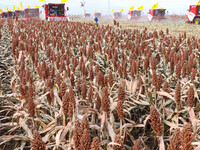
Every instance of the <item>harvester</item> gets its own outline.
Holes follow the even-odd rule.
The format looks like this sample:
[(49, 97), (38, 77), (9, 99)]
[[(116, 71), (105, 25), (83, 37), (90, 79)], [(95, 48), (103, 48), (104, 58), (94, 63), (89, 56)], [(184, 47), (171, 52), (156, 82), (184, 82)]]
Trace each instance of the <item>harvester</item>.
[(84, 13), (84, 18), (86, 19), (90, 18), (91, 14), (90, 16), (90, 13)]
[(156, 8), (158, 9), (150, 9), (148, 15), (149, 22), (150, 21), (155, 22), (153, 21), (158, 22), (159, 22), (164, 19), (166, 19), (165, 13), (166, 9), (160, 8), (162, 9)]
[(101, 17), (101, 12), (95, 12), (93, 17), (96, 18), (96, 17), (99, 18)]
[(122, 18), (122, 12), (114, 12), (113, 15), (113, 19), (118, 19)]
[(27, 10), (26, 8), (24, 12), (25, 14), (25, 19), (28, 20), (40, 20), (39, 13), (39, 8), (27, 8)]
[[(57, 21), (62, 20), (68, 20), (65, 14), (65, 4), (63, 3), (50, 3), (43, 5), (43, 6), (45, 10), (45, 19), (49, 21), (50, 20), (56, 20), (54, 21), (59, 20)], [(68, 10), (69, 10), (68, 6), (67, 9)]]
[(3, 12), (1, 15), (2, 20), (3, 19), (7, 19), (8, 15), (8, 12)]
[(7, 18), (9, 19), (13, 19), (14, 16), (15, 18), (15, 12), (13, 11), (8, 11), (8, 14)]
[(141, 14), (141, 10), (129, 10), (128, 16), (128, 20), (138, 20), (140, 18)]
[(25, 14), (24, 10), (15, 10), (15, 15), (18, 19), (19, 20), (24, 20), (25, 18)]
[(185, 13), (187, 14), (185, 14), (187, 19), (189, 19), (185, 22), (188, 24), (189, 23), (200, 24), (200, 5), (190, 5), (189, 10)]

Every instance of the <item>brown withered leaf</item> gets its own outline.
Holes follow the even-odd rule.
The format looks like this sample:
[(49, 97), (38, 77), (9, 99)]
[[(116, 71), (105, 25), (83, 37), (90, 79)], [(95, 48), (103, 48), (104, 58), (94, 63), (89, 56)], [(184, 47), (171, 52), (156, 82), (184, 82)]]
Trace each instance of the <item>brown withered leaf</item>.
[(159, 95), (167, 97), (175, 102), (175, 98), (170, 95), (169, 93), (162, 91), (157, 91), (156, 93)]

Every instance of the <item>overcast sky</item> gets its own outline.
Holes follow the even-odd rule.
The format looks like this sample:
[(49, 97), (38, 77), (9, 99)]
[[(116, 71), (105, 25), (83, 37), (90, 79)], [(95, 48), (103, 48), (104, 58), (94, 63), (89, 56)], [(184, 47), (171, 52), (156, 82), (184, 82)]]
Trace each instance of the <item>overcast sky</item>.
[[(117, 12), (118, 11), (123, 8), (124, 10), (124, 14), (126, 14), (131, 6), (134, 5), (136, 10), (139, 6), (143, 5), (144, 7), (144, 14), (146, 14), (151, 6), (157, 2), (159, 3), (159, 7), (166, 8), (170, 14), (185, 14), (185, 12), (189, 7), (189, 5), (194, 4), (195, 4), (200, 0), (84, 0), (85, 2), (85, 7), (86, 11), (90, 13), (94, 13), (95, 9), (99, 13), (102, 9), (103, 11), (103, 15), (105, 15), (109, 13), (111, 14), (112, 13), (107, 11), (109, 10), (108, 5), (108, 1), (110, 1), (110, 11), (114, 8)], [(0, 1), (0, 9), (3, 9), (3, 11), (6, 11), (6, 5), (9, 9), (13, 9), (13, 5), (17, 6), (18, 7), (21, 1), (22, 1), (24, 9), (25, 8), (27, 8), (29, 4), (32, 8), (36, 5), (40, 5), (45, 4), (38, 1), (40, 0), (1, 0)], [(71, 14), (83, 14), (84, 10), (80, 6), (82, 0), (69, 0), (66, 4), (69, 8), (70, 9), (68, 13)], [(46, 0), (46, 3), (52, 2), (59, 3), (62, 1), (60, 0)]]

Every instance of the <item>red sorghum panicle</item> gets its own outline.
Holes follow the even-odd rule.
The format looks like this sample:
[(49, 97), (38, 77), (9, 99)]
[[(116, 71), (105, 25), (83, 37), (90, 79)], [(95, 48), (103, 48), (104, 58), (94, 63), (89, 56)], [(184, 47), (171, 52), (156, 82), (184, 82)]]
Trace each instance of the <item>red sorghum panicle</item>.
[(71, 71), (68, 65), (67, 67), (67, 75), (69, 79), (71, 75)]
[(30, 72), (28, 67), (26, 70), (26, 73), (25, 78), (26, 82), (28, 82), (30, 77)]
[(179, 128), (177, 128), (174, 132), (172, 137), (170, 139), (170, 144), (168, 146), (167, 150), (181, 150), (180, 145), (181, 147), (181, 133)]
[(167, 81), (164, 83), (163, 90), (163, 91), (168, 92), (169, 92), (169, 88), (168, 90), (169, 86), (169, 83)]
[(52, 102), (54, 98), (54, 93), (52, 88), (50, 91), (50, 95)]
[(194, 91), (194, 87), (192, 86), (190, 86), (188, 92), (188, 96), (187, 100), (188, 104), (189, 107), (193, 107), (194, 103), (194, 93), (195, 95)]
[(79, 78), (77, 81), (77, 90), (80, 95), (81, 92), (81, 80)]
[(83, 131), (82, 131), (80, 122), (77, 120), (75, 123), (74, 132), (73, 133), (73, 137), (75, 148), (77, 148), (78, 149), (80, 145), (80, 141)]
[(174, 70), (174, 61), (173, 56), (170, 60), (170, 69), (172, 73)]
[(181, 75), (181, 71), (182, 67), (181, 62), (179, 61), (176, 66), (176, 77), (179, 79)]
[(100, 150), (99, 141), (98, 137), (94, 137), (91, 145), (91, 150)]
[(104, 87), (104, 76), (101, 70), (99, 70), (97, 77), (97, 82), (99, 86)]
[(77, 106), (76, 105), (75, 97), (74, 93), (73, 88), (71, 85), (69, 88), (69, 96), (70, 100), (72, 103), (73, 107)]
[(192, 131), (193, 133), (192, 124), (190, 123), (186, 123), (188, 124), (184, 125), (184, 127), (182, 131), (181, 132), (181, 136), (180, 134), (181, 140), (182, 149), (180, 150), (193, 150), (193, 147), (191, 143), (192, 143), (193, 135)]
[(87, 129), (89, 130), (90, 127), (87, 116), (84, 116), (81, 123), (81, 126), (80, 126), (83, 132), (86, 128)]
[(90, 150), (91, 140), (90, 134), (90, 130), (86, 129), (85, 129), (82, 136), (80, 140), (80, 149), (83, 150)]
[(30, 117), (34, 117), (35, 115), (35, 104), (33, 99), (31, 98), (29, 98), (28, 101), (28, 109), (29, 115)]
[(123, 101), (119, 101), (118, 99), (117, 107), (116, 108), (118, 116), (120, 119), (124, 119), (124, 115), (123, 106)]
[(61, 81), (61, 77), (59, 73), (57, 73), (56, 78), (56, 83), (60, 88)]
[(101, 105), (101, 99), (98, 93), (98, 92), (95, 93), (95, 97), (96, 101), (95, 99), (96, 108), (99, 112), (100, 111)]
[(63, 97), (66, 91), (67, 87), (64, 81), (62, 81), (60, 91), (61, 97)]
[(50, 94), (50, 93), (46, 95), (47, 97), (47, 101), (50, 106), (52, 101)]
[(181, 89), (180, 84), (177, 83), (175, 90), (175, 97), (177, 108), (177, 114), (178, 112), (178, 108), (180, 103), (181, 97)]
[(74, 104), (72, 100), (70, 98), (69, 101), (70, 99), (68, 109), (69, 118), (72, 118), (73, 116), (73, 111), (75, 107), (74, 108)]
[(195, 79), (197, 70), (193, 68), (192, 67), (191, 78), (192, 83)]
[(51, 88), (49, 89), (53, 88), (53, 86), (51, 78), (49, 77), (47, 81), (47, 84), (46, 84), (48, 88)]
[(94, 74), (92, 66), (90, 68), (90, 79), (92, 82), (94, 78)]
[(75, 75), (71, 74), (71, 85), (74, 86), (75, 84), (75, 80), (74, 82), (75, 78), (74, 80), (74, 76)]
[(135, 60), (133, 60), (131, 66), (130, 65), (131, 69), (131, 76), (133, 77), (136, 73), (136, 64)]
[(150, 61), (151, 63), (151, 68), (152, 70), (156, 70), (156, 61), (154, 57), (151, 57)]
[(26, 86), (25, 86), (21, 84), (20, 83), (19, 90), (21, 95), (25, 98), (26, 96), (27, 91), (26, 90)]
[(147, 69), (149, 66), (149, 62), (148, 58), (145, 58), (144, 61), (144, 70), (148, 70)]
[(158, 112), (155, 107), (152, 106), (150, 109), (150, 113), (151, 127), (151, 128), (155, 131), (153, 132), (159, 136), (161, 136), (163, 131), (161, 122), (159, 113)]
[(115, 141), (113, 142), (120, 144), (120, 146), (118, 145), (113, 145), (113, 149), (116, 150), (121, 150), (124, 146), (123, 138), (119, 135), (116, 135), (115, 137)]
[(53, 76), (54, 78), (55, 72), (55, 68), (53, 67), (52, 66), (50, 74), (52, 80)]
[[(164, 92), (170, 93), (169, 92), (169, 88), (168, 90), (169, 86), (168, 88), (169, 85), (167, 81), (164, 83), (164, 84), (163, 88), (162, 88)], [(165, 96), (163, 96), (166, 101), (167, 97)]]
[(87, 87), (86, 82), (84, 82), (81, 87), (81, 92), (83, 99), (86, 99), (87, 93)]
[(193, 59), (192, 55), (190, 55), (187, 66), (188, 67), (187, 70), (188, 68), (188, 72), (189, 74), (192, 70), (193, 66)]
[(46, 150), (46, 148), (45, 144), (42, 139), (42, 138), (38, 132), (36, 131), (34, 131), (33, 138), (31, 141), (31, 149), (34, 150)]
[(160, 72), (157, 77), (157, 81), (156, 90), (159, 91), (160, 91), (160, 89), (162, 85), (162, 76)]
[(106, 112), (107, 112), (108, 115), (110, 112), (110, 102), (108, 88), (106, 87), (104, 87), (102, 92), (101, 101), (102, 110)]
[(120, 85), (118, 92), (118, 101), (122, 101), (122, 104), (125, 100), (125, 98), (126, 94), (124, 88)]
[(186, 72), (187, 74), (186, 70), (187, 72), (186, 67), (186, 63), (183, 64), (182, 73), (182, 77), (185, 78), (186, 76)]
[(141, 140), (136, 140), (134, 143), (134, 147), (133, 145), (132, 150), (143, 150), (143, 147), (140, 141)]
[(106, 76), (104, 76), (104, 86), (106, 86), (107, 88), (108, 84), (108, 77)]
[(118, 67), (118, 72), (121, 79), (123, 77), (122, 70), (121, 66), (119, 64)]
[(93, 88), (91, 86), (89, 89), (88, 95), (88, 99), (89, 103), (92, 103), (93, 95)]
[(70, 102), (69, 98), (69, 94), (67, 91), (64, 96), (62, 98), (62, 105), (63, 111), (65, 115), (66, 116), (68, 112), (69, 104), (69, 100)]
[(28, 89), (28, 93), (27, 94), (29, 95), (27, 95), (29, 99), (34, 99), (35, 95), (35, 89), (31, 84)]
[(97, 64), (95, 68), (95, 72), (97, 76), (99, 72), (99, 65)]
[(152, 83), (156, 88), (157, 84), (157, 75), (155, 70), (153, 70), (152, 81)]
[(127, 64), (123, 63), (122, 67), (124, 78), (128, 78), (127, 77), (126, 65)]
[(113, 78), (112, 71), (110, 69), (109, 76), (109, 86), (112, 87), (113, 85)]
[(136, 73), (139, 72), (140, 64), (140, 60), (137, 59), (136, 64)]

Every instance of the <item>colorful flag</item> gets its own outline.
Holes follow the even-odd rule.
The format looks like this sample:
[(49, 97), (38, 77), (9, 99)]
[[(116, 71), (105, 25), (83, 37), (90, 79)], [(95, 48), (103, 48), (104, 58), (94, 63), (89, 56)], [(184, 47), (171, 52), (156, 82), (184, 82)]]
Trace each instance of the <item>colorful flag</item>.
[(134, 6), (132, 6), (129, 8), (129, 12), (130, 11), (134, 10)]
[(200, 5), (200, 0), (199, 1), (196, 5), (196, 6), (199, 5)]
[(112, 9), (111, 13), (112, 11), (112, 14), (115, 10), (116, 9)]
[(36, 6), (35, 4), (35, 8), (40, 8), (42, 6)]
[(124, 9), (121, 9), (120, 12), (124, 12)]
[(39, 0), (39, 2), (45, 2), (45, 0)]
[(9, 11), (8, 7), (6, 7), (7, 13)]
[(157, 3), (153, 5), (152, 8), (153, 9), (157, 9), (158, 7), (158, 3)]
[(30, 8), (30, 5), (28, 5), (28, 8)]
[(3, 14), (3, 10), (1, 8), (0, 10), (0, 14)]
[(96, 14), (97, 13), (96, 9), (94, 13)]
[(16, 8), (14, 4), (13, 6), (13, 10), (14, 12)]
[(139, 11), (143, 10), (143, 6), (141, 6), (139, 7), (138, 8)]
[(69, 0), (62, 0), (61, 3), (65, 3)]
[(100, 13), (104, 12), (103, 11), (102, 9)]
[(20, 10), (18, 6), (17, 8), (19, 10)]
[(23, 7), (22, 2), (20, 3), (21, 9), (23, 9)]

